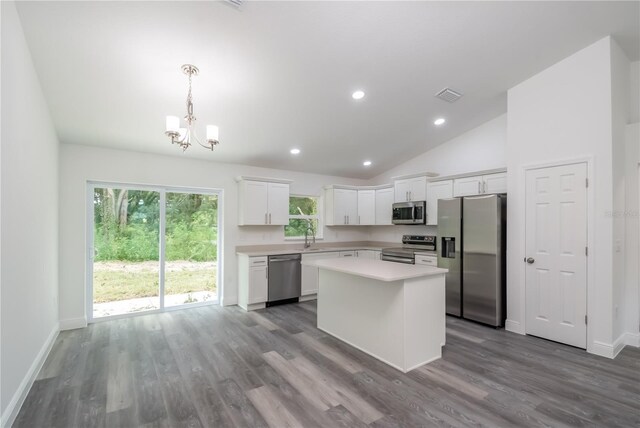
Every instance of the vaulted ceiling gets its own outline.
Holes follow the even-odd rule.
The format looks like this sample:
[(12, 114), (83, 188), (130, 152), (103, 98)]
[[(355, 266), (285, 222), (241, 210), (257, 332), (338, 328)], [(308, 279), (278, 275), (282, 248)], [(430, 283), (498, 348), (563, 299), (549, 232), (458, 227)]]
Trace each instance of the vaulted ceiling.
[[(639, 2), (246, 2), (238, 8), (224, 2), (28, 2), (20, 2), (18, 9), (36, 67), (61, 142), (82, 144), (352, 177), (369, 178), (505, 112), (507, 89), (608, 34), (612, 34), (632, 61), (640, 59)], [(203, 135), (205, 123), (219, 124), (221, 145), (213, 153), (194, 146), (184, 153), (164, 136), (165, 115), (184, 116), (187, 81), (179, 67), (185, 63), (197, 64), (201, 72), (193, 81), (195, 112)], [(453, 104), (436, 99), (433, 95), (446, 86), (465, 94)], [(350, 96), (356, 88), (366, 92), (364, 99), (355, 102)], [(432, 125), (437, 117), (447, 118), (442, 127)], [(295, 146), (302, 151), (295, 157), (288, 152)], [(365, 159), (373, 161), (371, 167), (362, 167)]]

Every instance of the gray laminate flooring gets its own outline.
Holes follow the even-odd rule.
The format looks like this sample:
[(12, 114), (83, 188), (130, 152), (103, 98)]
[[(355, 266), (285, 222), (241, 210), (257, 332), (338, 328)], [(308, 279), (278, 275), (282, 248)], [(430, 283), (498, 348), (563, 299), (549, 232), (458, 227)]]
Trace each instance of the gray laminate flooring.
[(570, 347), (482, 326), (454, 318), (447, 319), (447, 342), (442, 359), (404, 375), (315, 328), (316, 308), (314, 301), (247, 313), (238, 308), (204, 307), (93, 324), (84, 329), (62, 332), (31, 390), (13, 426), (20, 427), (363, 427), (471, 426), (507, 427), (522, 426), (640, 426), (640, 349), (627, 348), (614, 360), (604, 359)]

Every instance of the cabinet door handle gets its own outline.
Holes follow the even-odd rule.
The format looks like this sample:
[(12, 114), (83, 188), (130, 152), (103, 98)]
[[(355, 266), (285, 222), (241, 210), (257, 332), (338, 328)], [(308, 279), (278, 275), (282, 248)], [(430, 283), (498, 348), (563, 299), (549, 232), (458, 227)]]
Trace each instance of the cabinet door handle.
[(265, 213), (265, 217), (264, 224), (268, 224), (267, 219), (267, 213)]
[(350, 224), (350, 217), (351, 216), (347, 215), (347, 225)]
[(271, 214), (270, 212), (268, 216), (269, 218), (269, 224), (271, 224)]
[(361, 219), (359, 215), (358, 218), (358, 224), (361, 224)]
[(412, 191), (409, 191), (409, 201), (412, 201), (413, 197), (412, 199)]
[(478, 185), (478, 192), (479, 194), (482, 193), (481, 188), (481, 183), (479, 180)]

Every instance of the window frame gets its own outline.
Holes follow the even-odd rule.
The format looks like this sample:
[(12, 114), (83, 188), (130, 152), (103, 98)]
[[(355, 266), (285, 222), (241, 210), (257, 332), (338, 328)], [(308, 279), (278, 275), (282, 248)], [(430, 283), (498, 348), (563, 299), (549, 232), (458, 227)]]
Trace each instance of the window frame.
[[(304, 219), (317, 220), (317, 227), (315, 239), (318, 240), (323, 240), (323, 228), (324, 224), (323, 219), (323, 196), (304, 194), (289, 194), (289, 202), (292, 197), (305, 198), (313, 198), (317, 200), (317, 210), (318, 212), (315, 216), (311, 215), (289, 214), (289, 222), (293, 219)], [(287, 237), (286, 235), (285, 228), (288, 226), (284, 226), (283, 229), (284, 237), (285, 241), (304, 241), (304, 236), (295, 236)]]
[[(224, 188), (205, 188), (125, 183), (102, 181), (86, 180), (85, 241), (87, 246), (85, 254), (85, 301), (86, 319), (88, 324), (97, 323), (117, 319), (121, 319), (138, 316), (209, 305), (223, 305), (224, 295), (224, 198)], [(95, 208), (94, 199), (95, 189), (106, 187), (131, 190), (151, 191), (160, 193), (159, 206), (160, 211), (159, 248), (159, 276), (158, 280), (159, 290), (159, 308), (144, 311), (98, 317), (93, 317), (93, 251), (95, 242), (94, 233), (94, 220)], [(217, 239), (218, 250), (217, 255), (217, 297), (213, 300), (173, 306), (164, 306), (165, 292), (166, 218), (166, 193), (191, 193), (217, 196), (218, 200)]]

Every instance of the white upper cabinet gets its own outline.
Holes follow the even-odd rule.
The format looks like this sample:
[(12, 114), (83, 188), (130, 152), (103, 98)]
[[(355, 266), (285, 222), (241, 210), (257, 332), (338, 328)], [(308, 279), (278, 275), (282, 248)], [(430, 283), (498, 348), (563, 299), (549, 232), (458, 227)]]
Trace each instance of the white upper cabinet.
[(482, 176), (476, 176), (472, 177), (467, 177), (455, 179), (453, 189), (454, 196), (459, 197), (473, 195), (477, 195), (482, 193)]
[(506, 193), (507, 191), (506, 173), (496, 173), (487, 175), (459, 178), (454, 180), (454, 185), (453, 190), (454, 196), (459, 197), (483, 194)]
[(268, 220), (270, 225), (289, 225), (289, 192), (290, 194), (289, 184), (275, 183), (268, 183), (268, 212), (269, 216)]
[(357, 190), (357, 206), (358, 224), (363, 225), (376, 225), (376, 220), (375, 216), (376, 212), (376, 190)]
[(484, 193), (490, 194), (501, 193), (507, 193), (507, 173), (497, 173), (483, 176), (484, 186)]
[(353, 189), (345, 189), (333, 187), (325, 190), (325, 217), (326, 225), (330, 226), (343, 225), (358, 225), (358, 191)]
[(426, 223), (428, 225), (437, 225), (438, 213), (437, 214), (438, 200), (440, 199), (453, 198), (453, 180), (444, 180), (446, 181), (431, 182), (427, 183), (427, 189), (426, 210), (427, 214)]
[(239, 214), (238, 225), (287, 225), (289, 222), (288, 214), (289, 200), (289, 183), (248, 180), (239, 180)]
[(394, 201), (394, 187), (384, 188), (375, 190), (375, 225), (392, 225), (392, 205)]
[(395, 202), (422, 201), (426, 200), (426, 176), (418, 177), (396, 180), (394, 183), (394, 198)]

